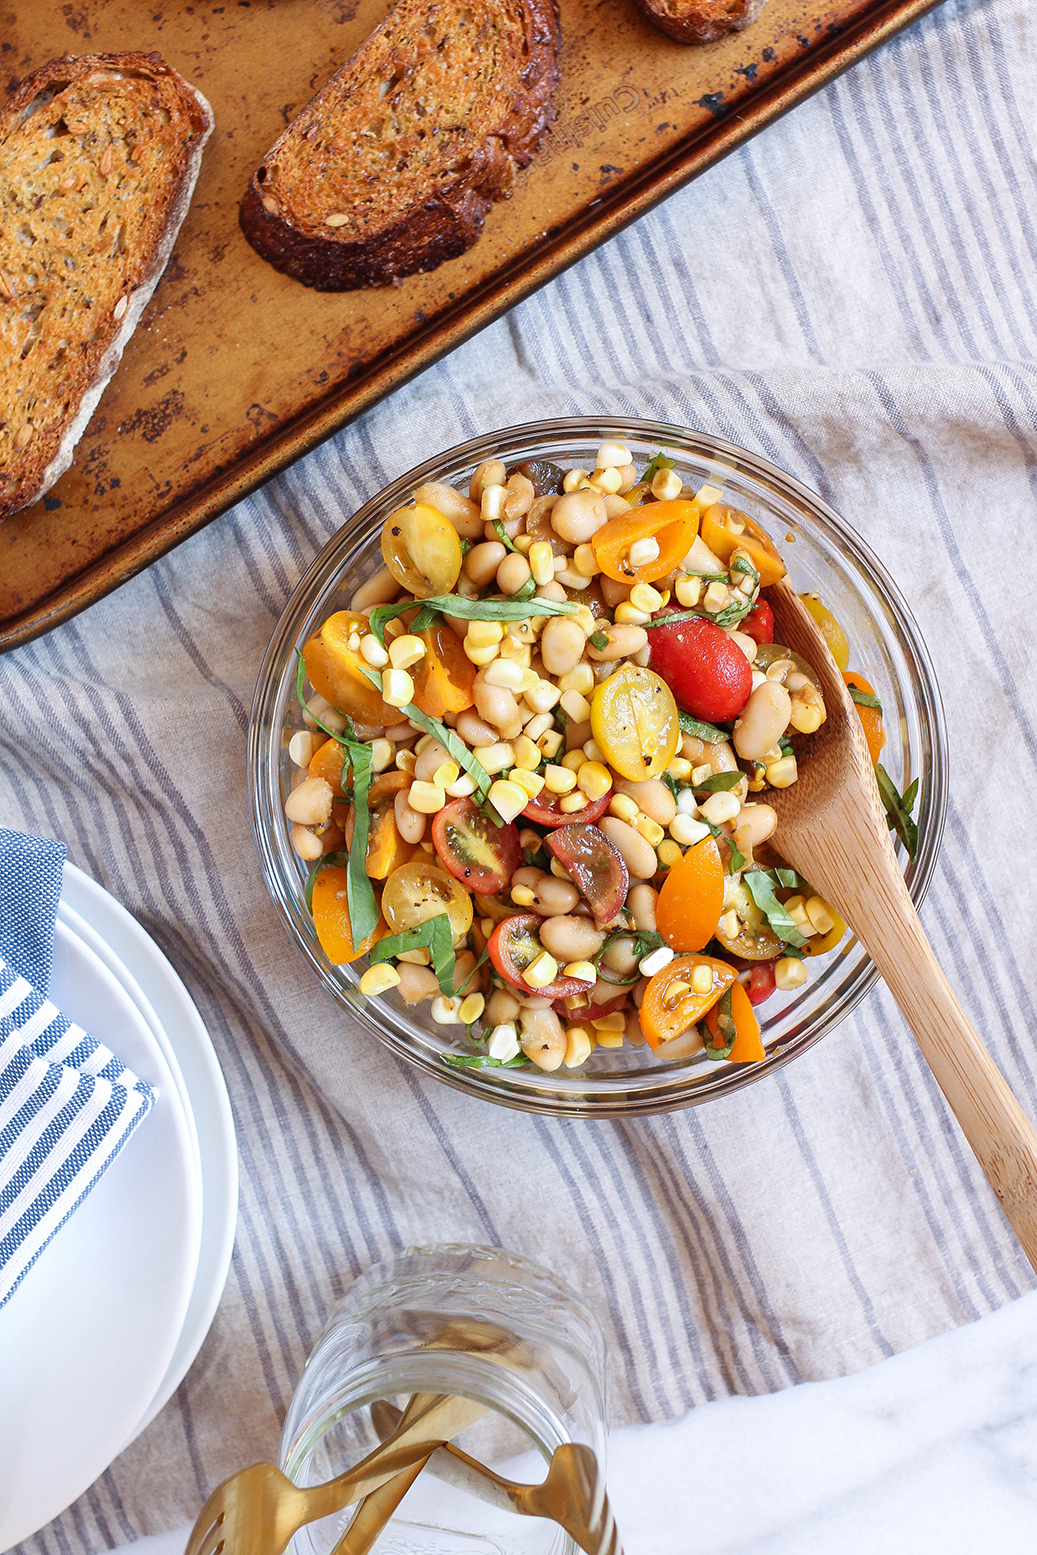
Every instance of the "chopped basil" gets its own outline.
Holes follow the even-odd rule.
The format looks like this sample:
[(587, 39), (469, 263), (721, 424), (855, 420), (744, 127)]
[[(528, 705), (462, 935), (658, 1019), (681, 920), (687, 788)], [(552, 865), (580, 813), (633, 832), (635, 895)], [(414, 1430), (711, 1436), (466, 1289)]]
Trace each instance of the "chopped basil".
[(460, 543), (461, 547), (462, 558), (466, 557), (468, 553), (472, 548), (472, 542), (466, 538), (462, 538)]
[(736, 847), (733, 842), (729, 842), (730, 854), (728, 873), (731, 875), (737, 874), (744, 866), (746, 861), (745, 858)]
[(491, 520), (491, 521), (499, 542), (504, 545), (507, 550), (513, 552), (518, 551), (518, 547), (512, 541), (505, 528), (502, 519)]
[(726, 733), (718, 728), (693, 717), (684, 711), (679, 711), (679, 726), (682, 733), (696, 737), (706, 743), (715, 744), (725, 741), (728, 737)]
[(419, 949), (429, 949), (433, 968), (444, 996), (450, 998), (454, 997), (455, 954), (449, 916), (441, 913), (400, 934), (381, 939), (370, 951), (370, 960), (372, 965), (393, 959), (403, 953)]
[(754, 870), (746, 872), (742, 878), (755, 903), (765, 915), (775, 935), (787, 945), (802, 947), (806, 942), (787, 910), (777, 899), (774, 893), (774, 882), (769, 871)]
[(746, 555), (735, 554), (730, 564), (730, 572), (740, 572), (743, 576), (750, 577), (756, 584), (760, 583), (760, 575), (758, 571)]
[(643, 975), (637, 967), (633, 975), (625, 977), (612, 977), (601, 965), (602, 958), (609, 948), (619, 940), (631, 940), (633, 952), (639, 961), (646, 955), (667, 943), (657, 931), (639, 931), (626, 929), (611, 933), (599, 951), (590, 959), (600, 980), (618, 987), (631, 987), (638, 982)]
[(531, 575), (523, 584), (510, 598), (515, 601), (522, 602), (531, 600), (535, 596), (537, 584), (534, 578)]
[(918, 797), (919, 779), (915, 779), (902, 797), (881, 764), (876, 767), (876, 775), (881, 799), (886, 812), (888, 829), (894, 831), (904, 846), (910, 858), (914, 858), (918, 844), (918, 829), (910, 814)]
[(568, 600), (558, 601), (535, 598), (525, 599), (491, 600), (467, 599), (460, 595), (431, 596), (423, 601), (408, 600), (380, 606), (370, 613), (370, 629), (380, 643), (384, 644), (384, 628), (388, 621), (418, 606), (422, 614), (442, 613), (458, 619), (502, 622), (524, 620), (531, 615), (576, 615), (580, 605)]
[(659, 616), (644, 623), (645, 630), (649, 630), (671, 624), (702, 618), (702, 613), (695, 610), (686, 609)]
[(668, 770), (664, 770), (661, 776), (663, 781), (669, 789), (674, 798), (678, 799), (679, 791), (677, 785), (673, 777)]
[(732, 1012), (732, 993), (729, 987), (721, 996), (715, 1007), (718, 1033), (721, 1042), (717, 1045), (717, 1038), (706, 1024), (707, 1039), (704, 1046), (705, 1057), (713, 1061), (727, 1059), (732, 1049), (736, 1034), (736, 1027)]
[(726, 628), (737, 626), (753, 609), (755, 600), (742, 598), (734, 600), (713, 616), (711, 618), (719, 627)]
[(484, 948), (468, 976), (457, 990), (458, 996), (463, 996), (472, 979), (489, 958), (488, 948)]
[(645, 468), (640, 478), (640, 484), (646, 484), (650, 486), (651, 482), (655, 475), (665, 470), (675, 469), (676, 461), (659, 450)]
[(806, 883), (796, 871), (785, 867), (776, 867), (773, 872), (782, 886), (788, 888), (805, 887)]
[(529, 1062), (521, 1052), (505, 1062), (491, 1057), (486, 1053), (470, 1055), (448, 1054), (441, 1055), (442, 1062), (453, 1067), (480, 1069), (513, 1068), (526, 1067)]
[(589, 645), (597, 651), (603, 651), (607, 649), (609, 645), (609, 639), (605, 632), (597, 630), (588, 637)]
[(856, 686), (850, 685), (848, 689), (851, 698), (856, 705), (874, 709), (881, 714), (883, 710), (880, 701), (872, 694), (862, 690)]
[(744, 775), (739, 771), (713, 774), (700, 783), (694, 785), (696, 792), (716, 792), (731, 791), (737, 786)]

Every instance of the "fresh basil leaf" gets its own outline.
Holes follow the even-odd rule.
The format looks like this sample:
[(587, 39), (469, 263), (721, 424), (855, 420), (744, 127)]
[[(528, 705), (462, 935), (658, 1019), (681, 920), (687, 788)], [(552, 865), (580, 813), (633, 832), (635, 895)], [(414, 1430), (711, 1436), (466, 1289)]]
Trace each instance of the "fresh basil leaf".
[(514, 544), (507, 532), (501, 519), (491, 520), (499, 542), (505, 546), (506, 550), (516, 552), (518, 549)]
[(914, 780), (902, 798), (885, 769), (879, 764), (875, 769), (881, 799), (887, 815), (887, 824), (890, 830), (894, 831), (904, 846), (910, 858), (914, 858), (918, 843), (918, 833), (916, 824), (910, 814), (918, 794), (918, 779)]
[(411, 624), (410, 632), (417, 634), (427, 629), (433, 622), (438, 612), (424, 604), (418, 611)]
[(716, 773), (699, 783), (693, 785), (697, 792), (717, 792), (732, 791), (742, 779), (743, 775), (740, 771)]
[(676, 465), (676, 460), (659, 451), (654, 456), (642, 473), (639, 484), (646, 484), (650, 486), (651, 482), (655, 475), (665, 470), (674, 469)]
[(486, 1053), (470, 1055), (448, 1054), (441, 1055), (441, 1061), (445, 1064), (459, 1068), (487, 1069), (527, 1067), (529, 1062), (521, 1052), (511, 1059), (503, 1061), (492, 1058)]
[(702, 618), (702, 612), (690, 609), (685, 609), (656, 617), (644, 623), (645, 630), (650, 630), (667, 625)]
[(472, 542), (466, 538), (462, 538), (460, 543), (461, 547), (462, 558), (466, 557), (469, 552), (472, 548)]
[(450, 998), (454, 997), (455, 955), (449, 917), (445, 914), (438, 914), (419, 925), (400, 934), (381, 939), (370, 951), (371, 965), (392, 959), (405, 952), (420, 949), (429, 949), (433, 968), (444, 996)]
[(576, 615), (580, 606), (572, 601), (557, 601), (534, 598), (515, 600), (489, 600), (467, 599), (460, 595), (433, 596), (421, 601), (411, 599), (378, 607), (372, 611), (369, 622), (371, 631), (384, 647), (384, 628), (388, 621), (416, 607), (466, 620), (485, 620), (501, 622), (524, 620), (531, 615)]
[(553, 720), (556, 728), (565, 738), (567, 735), (567, 715), (560, 705), (557, 704), (553, 710)]
[(881, 702), (872, 694), (851, 685), (848, 688), (850, 697), (855, 704), (874, 709), (881, 714), (883, 710)]
[(458, 996), (463, 996), (472, 979), (489, 958), (488, 948), (484, 948), (468, 976), (457, 990)]
[(677, 785), (672, 775), (665, 769), (661, 775), (663, 781), (669, 789), (674, 798), (678, 799), (679, 791)]
[(715, 1006), (718, 1034), (721, 1042), (717, 1045), (717, 1038), (706, 1025), (707, 1039), (704, 1046), (705, 1056), (712, 1062), (727, 1059), (733, 1047), (736, 1034), (736, 1029), (732, 1011), (732, 998), (731, 989), (727, 988)]
[(742, 878), (754, 901), (767, 918), (771, 928), (777, 937), (788, 945), (801, 947), (806, 944), (806, 939), (800, 932), (786, 909), (776, 898), (773, 884), (767, 872), (759, 870), (745, 872)]
[(781, 867), (776, 867), (773, 872), (779, 882), (783, 887), (792, 888), (805, 886), (806, 882), (792, 869)]
[(737, 571), (744, 576), (749, 577), (758, 584), (760, 580), (760, 574), (747, 556), (735, 554), (731, 561), (729, 570), (733, 572)]
[(589, 645), (597, 651), (603, 651), (609, 647), (609, 639), (605, 632), (597, 630), (589, 636), (588, 641)]
[(735, 874), (744, 867), (746, 861), (744, 857), (733, 843), (729, 841), (730, 855), (728, 868), (728, 872), (731, 876)]
[(522, 602), (531, 600), (535, 596), (537, 585), (534, 578), (531, 575), (516, 592), (511, 597), (512, 600)]
[(380, 918), (380, 908), (366, 869), (366, 858), (370, 827), (370, 811), (368, 797), (371, 780), (371, 746), (354, 741), (347, 746), (353, 771), (354, 803), (354, 829), (349, 854), (347, 881), (347, 899), (352, 940), (355, 948), (376, 929)]
[(702, 721), (683, 711), (679, 711), (679, 726), (682, 733), (696, 737), (706, 743), (715, 744), (725, 741), (728, 737), (724, 731), (708, 723)]
[(342, 851), (335, 851), (324, 856), (318, 860), (310, 872), (305, 887), (305, 898), (307, 909), (312, 914), (312, 901), (313, 891), (317, 876), (326, 867), (348, 865), (348, 854)]
[(738, 625), (753, 609), (755, 601), (750, 599), (736, 599), (710, 618), (721, 628), (729, 628)]

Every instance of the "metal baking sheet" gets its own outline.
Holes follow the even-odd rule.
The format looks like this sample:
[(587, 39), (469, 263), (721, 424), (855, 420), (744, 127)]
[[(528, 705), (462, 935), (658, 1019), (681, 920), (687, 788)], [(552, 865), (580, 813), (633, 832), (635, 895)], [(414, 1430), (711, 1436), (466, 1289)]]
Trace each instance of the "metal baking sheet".
[(341, 294), (318, 294), (275, 272), (244, 242), (236, 217), (248, 177), (281, 130), (382, 19), (387, 0), (152, 0), (9, 0), (0, 28), (7, 87), (54, 56), (91, 52), (157, 49), (210, 99), (217, 117), (192, 205), (166, 272), (77, 450), (73, 467), (41, 502), (0, 524), (0, 651), (26, 641), (88, 606), (190, 535), (413, 374), (493, 319), (935, 5), (940, 0), (770, 0), (754, 26), (713, 45), (688, 48), (658, 32), (629, 0), (561, 0), (563, 50), (557, 121), (509, 200), (491, 209), (482, 238), (466, 255), (395, 287)]

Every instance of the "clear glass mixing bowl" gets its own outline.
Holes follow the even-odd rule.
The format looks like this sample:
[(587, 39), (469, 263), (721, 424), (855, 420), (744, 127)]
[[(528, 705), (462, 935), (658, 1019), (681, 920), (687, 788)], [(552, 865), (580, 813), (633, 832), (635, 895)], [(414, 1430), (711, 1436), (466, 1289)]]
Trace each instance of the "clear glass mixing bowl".
[(296, 697), (297, 651), (329, 615), (346, 607), (359, 584), (382, 566), (379, 541), (382, 520), (427, 481), (467, 486), (473, 469), (491, 456), (510, 464), (541, 456), (567, 467), (593, 468), (597, 445), (608, 439), (629, 446), (639, 468), (663, 447), (690, 486), (708, 481), (723, 488), (724, 498), (762, 523), (780, 547), (796, 591), (815, 590), (838, 616), (850, 639), (850, 664), (872, 683), (883, 706), (887, 740), (882, 763), (902, 792), (918, 776), (919, 853), (905, 870), (913, 901), (920, 904), (932, 877), (944, 825), (947, 793), (947, 745), (942, 705), (931, 661), (902, 594), (858, 534), (816, 494), (760, 457), (716, 438), (668, 424), (613, 418), (571, 418), (515, 427), (456, 446), (410, 471), (363, 505), (324, 547), (298, 585), (274, 633), (259, 675), (249, 733), (249, 777), (254, 835), (266, 884), (291, 938), (332, 997), (376, 1037), (433, 1077), (499, 1104), (561, 1116), (617, 1116), (652, 1113), (705, 1102), (760, 1080), (804, 1052), (852, 1012), (878, 976), (862, 946), (851, 936), (830, 956), (810, 958), (808, 984), (790, 994), (775, 994), (760, 1010), (768, 1058), (744, 1067), (702, 1058), (661, 1064), (647, 1048), (598, 1049), (580, 1070), (460, 1069), (442, 1063), (442, 1054), (463, 1049), (463, 1028), (434, 1024), (425, 1005), (409, 1009), (392, 994), (367, 1000), (356, 987), (365, 963), (334, 967), (320, 948), (303, 896), (307, 870), (291, 849), (283, 806), (292, 770), (287, 750), (290, 735), (302, 725)]

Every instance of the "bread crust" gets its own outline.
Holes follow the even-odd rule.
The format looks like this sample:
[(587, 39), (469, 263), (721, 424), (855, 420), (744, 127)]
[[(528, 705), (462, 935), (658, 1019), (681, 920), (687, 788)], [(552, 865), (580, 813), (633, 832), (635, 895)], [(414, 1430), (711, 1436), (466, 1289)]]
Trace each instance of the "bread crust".
[(319, 291), (342, 291), (395, 283), (411, 274), (428, 271), (467, 250), (479, 238), (490, 205), (510, 194), (516, 171), (530, 163), (551, 116), (551, 97), (558, 80), (560, 25), (556, 0), (512, 0), (512, 9), (521, 15), (527, 50), (516, 93), (496, 125), (464, 150), (464, 165), (455, 175), (420, 190), (411, 204), (359, 238), (345, 224), (337, 231), (292, 207), (290, 189), (275, 199), (269, 171), (323, 126), (332, 102), (352, 80), (359, 80), (388, 35), (404, 26), (415, 35), (452, 8), (436, 0), (401, 0), (388, 17), (318, 93), (275, 143), (250, 181), (240, 211), (240, 225), (251, 246), (276, 269)]
[(716, 41), (732, 32), (744, 30), (758, 18), (765, 0), (636, 0), (637, 4), (653, 24), (675, 40), (687, 44), (703, 44)]
[[(55, 416), (45, 397), (33, 394), (31, 375), (36, 370), (31, 351), (8, 370), (26, 382), (21, 398), (30, 418), (20, 424), (31, 429), (31, 439), (20, 449), (18, 432), (0, 444), (0, 519), (39, 500), (71, 465), (75, 448), (113, 374), (168, 261), (191, 200), (200, 167), (203, 149), (215, 121), (208, 101), (156, 53), (128, 52), (65, 57), (48, 63), (22, 80), (0, 113), (0, 149), (30, 119), (35, 105), (62, 107), (62, 93), (94, 74), (107, 90), (122, 80), (161, 81), (181, 106), (189, 134), (176, 146), (168, 167), (166, 188), (156, 191), (155, 200), (160, 207), (158, 229), (148, 247), (130, 262), (115, 295), (99, 300), (89, 339), (75, 340), (75, 366), (60, 379), (61, 413)], [(46, 308), (56, 301), (48, 285), (42, 297), (40, 338), (46, 341)], [(18, 307), (23, 300), (0, 295), (0, 306)], [(95, 221), (103, 217), (104, 205), (91, 213)], [(2, 292), (11, 291), (9, 276)], [(11, 432), (5, 421), (0, 433)]]

